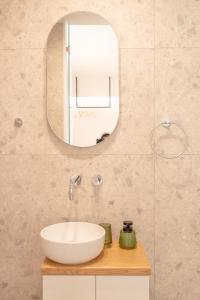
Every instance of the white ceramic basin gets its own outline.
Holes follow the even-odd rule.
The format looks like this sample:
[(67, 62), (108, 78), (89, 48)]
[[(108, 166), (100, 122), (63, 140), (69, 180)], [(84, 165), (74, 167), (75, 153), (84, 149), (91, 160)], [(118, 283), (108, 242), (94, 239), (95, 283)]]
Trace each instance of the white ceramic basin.
[(52, 225), (45, 227), (40, 233), (41, 240), (42, 244), (42, 248), (44, 253), (48, 258), (54, 261), (65, 264), (77, 264), (86, 262), (91, 260), (98, 256), (101, 252), (103, 250), (105, 238), (105, 231), (100, 225), (84, 222), (66, 222)]

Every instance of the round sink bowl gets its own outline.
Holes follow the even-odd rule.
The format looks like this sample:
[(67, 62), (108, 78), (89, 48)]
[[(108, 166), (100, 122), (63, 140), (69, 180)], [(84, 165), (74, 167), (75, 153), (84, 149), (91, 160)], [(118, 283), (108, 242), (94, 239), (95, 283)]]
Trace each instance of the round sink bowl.
[(101, 252), (103, 250), (105, 238), (105, 230), (100, 226), (96, 224), (84, 222), (67, 222), (55, 224), (48, 226), (41, 230), (40, 234), (42, 246), (43, 251), (45, 256), (54, 261), (64, 264), (78, 264), (86, 262), (91, 260), (98, 256)]

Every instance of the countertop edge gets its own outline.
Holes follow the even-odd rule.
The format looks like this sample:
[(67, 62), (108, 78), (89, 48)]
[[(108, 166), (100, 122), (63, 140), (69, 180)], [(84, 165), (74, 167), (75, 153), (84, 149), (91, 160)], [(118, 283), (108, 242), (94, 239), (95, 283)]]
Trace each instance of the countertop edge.
[(41, 273), (43, 276), (48, 275), (88, 275), (99, 276), (97, 275), (112, 276), (118, 275), (125, 276), (151, 276), (151, 267), (147, 256), (143, 247), (139, 242), (136, 249), (130, 250), (126, 250), (119, 248), (118, 243), (114, 242), (110, 248), (105, 248), (103, 252), (99, 256), (93, 260), (87, 263), (76, 265), (66, 265), (57, 263), (52, 261), (47, 258), (44, 259), (41, 265)]
[(133, 270), (129, 269), (126, 269), (124, 270), (120, 268), (118, 269), (116, 268), (112, 270), (104, 269), (83, 270), (59, 270), (61, 271), (44, 268), (46, 269), (44, 271), (41, 267), (41, 272), (42, 276), (47, 276), (56, 275), (60, 276), (61, 275), (91, 275), (96, 276), (100, 275), (109, 276), (134, 276), (150, 276), (151, 274), (151, 269), (150, 267), (148, 268), (141, 268), (141, 270), (137, 269)]

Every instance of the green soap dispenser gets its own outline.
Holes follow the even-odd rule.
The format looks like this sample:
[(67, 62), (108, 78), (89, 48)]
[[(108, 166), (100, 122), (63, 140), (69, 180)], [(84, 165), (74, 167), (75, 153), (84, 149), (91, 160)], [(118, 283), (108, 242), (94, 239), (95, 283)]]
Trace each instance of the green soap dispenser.
[(122, 228), (120, 232), (119, 243), (120, 247), (126, 249), (132, 249), (136, 248), (137, 244), (136, 239), (136, 234), (134, 229), (133, 228), (133, 222), (131, 221), (124, 221), (123, 224), (123, 230)]

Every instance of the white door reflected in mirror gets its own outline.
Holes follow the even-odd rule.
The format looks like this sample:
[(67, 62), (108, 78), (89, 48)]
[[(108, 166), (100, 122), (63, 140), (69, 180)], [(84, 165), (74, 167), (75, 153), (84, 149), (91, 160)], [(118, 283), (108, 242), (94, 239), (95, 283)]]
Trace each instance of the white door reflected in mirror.
[(51, 128), (58, 137), (68, 144), (80, 147), (87, 147), (95, 145), (107, 138), (114, 130), (118, 121), (119, 113), (119, 53), (117, 37), (109, 23), (101, 17), (95, 14), (87, 12), (77, 12), (67, 16), (55, 24), (49, 36), (47, 46), (47, 110), (48, 120)]

